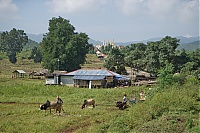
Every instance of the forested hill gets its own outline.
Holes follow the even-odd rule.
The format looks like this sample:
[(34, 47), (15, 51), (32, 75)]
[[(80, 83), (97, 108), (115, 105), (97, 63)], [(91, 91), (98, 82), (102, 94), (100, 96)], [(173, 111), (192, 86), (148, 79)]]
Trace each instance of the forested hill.
[(41, 42), (43, 38), (43, 34), (36, 34), (38, 35), (34, 34), (31, 34), (27, 33), (28, 38), (35, 41), (39, 43)]
[(30, 39), (28, 39), (28, 42), (23, 49), (25, 50), (29, 50), (35, 48), (33, 47), (38, 47), (39, 46), (39, 42), (38, 44), (37, 42)]
[(177, 49), (179, 49), (177, 50), (183, 49), (191, 51), (196, 50), (198, 48), (200, 48), (200, 44), (199, 41), (194, 41), (196, 42), (187, 43), (179, 45)]
[[(199, 37), (188, 37), (178, 36), (175, 38), (180, 39), (180, 47), (179, 45), (178, 50), (181, 49), (190, 50), (194, 50), (198, 48), (199, 48)], [(151, 42), (151, 41), (153, 42), (158, 41), (162, 39), (162, 37), (158, 37), (154, 38), (151, 38), (146, 40), (138, 41), (122, 42), (113, 42), (117, 45), (122, 45), (126, 46), (134, 43), (138, 43), (141, 42), (146, 44), (147, 42)], [(37, 34), (39, 35), (31, 34), (27, 34), (29, 38), (30, 39), (38, 43), (42, 41), (43, 35), (44, 34)], [(101, 44), (104, 43), (98, 40), (99, 41), (97, 41), (93, 39), (89, 39), (89, 43), (94, 45), (97, 44)], [(31, 44), (27, 44), (29, 45), (32, 45), (32, 42)], [(33, 44), (34, 46), (36, 45)], [(33, 46), (29, 46), (31, 47)]]

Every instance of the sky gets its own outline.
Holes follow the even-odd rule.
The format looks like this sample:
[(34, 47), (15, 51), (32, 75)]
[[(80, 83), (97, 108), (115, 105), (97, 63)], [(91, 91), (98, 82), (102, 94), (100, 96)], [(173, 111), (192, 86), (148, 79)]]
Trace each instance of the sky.
[(138, 41), (158, 37), (173, 36), (171, 37), (179, 36), (194, 37), (199, 36), (199, 6), (199, 0), (0, 0), (0, 31), (9, 31), (14, 28), (22, 30), (26, 33), (33, 34), (41, 34), (48, 33), (49, 21), (54, 17), (61, 17), (70, 21), (70, 22), (75, 28), (77, 33), (85, 33), (92, 39), (100, 41), (108, 41), (121, 42)]

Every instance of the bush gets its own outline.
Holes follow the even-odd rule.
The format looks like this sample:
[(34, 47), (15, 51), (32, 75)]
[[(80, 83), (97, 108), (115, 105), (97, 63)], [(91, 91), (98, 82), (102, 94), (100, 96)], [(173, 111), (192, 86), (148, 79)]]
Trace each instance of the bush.
[(159, 89), (161, 89), (165, 88), (169, 86), (173, 83), (173, 76), (174, 66), (172, 64), (168, 64), (167, 66), (166, 64), (166, 67), (161, 69), (159, 72), (159, 74), (157, 80), (158, 85)]
[(198, 84), (200, 84), (199, 80), (194, 76), (192, 75), (190, 75), (186, 77), (186, 81), (185, 81), (187, 85), (192, 86)]
[(127, 116), (121, 116), (116, 118), (115, 118), (110, 121), (110, 125), (108, 129), (108, 132), (123, 133), (129, 132), (130, 130), (126, 122), (127, 122), (128, 119)]

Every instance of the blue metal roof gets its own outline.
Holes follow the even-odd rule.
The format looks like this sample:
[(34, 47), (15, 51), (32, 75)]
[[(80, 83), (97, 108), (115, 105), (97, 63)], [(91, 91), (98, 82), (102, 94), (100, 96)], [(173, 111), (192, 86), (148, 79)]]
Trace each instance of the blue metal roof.
[(101, 69), (97, 69), (89, 70), (80, 69), (72, 72), (70, 72), (65, 75), (75, 75), (73, 76), (78, 75), (83, 75), (81, 76), (85, 75), (86, 77), (86, 75), (90, 76), (94, 75), (95, 76), (101, 76), (99, 75), (104, 76), (111, 76), (120, 75), (116, 73), (108, 70)]
[(119, 80), (123, 80), (127, 79), (126, 76), (123, 76), (114, 72), (108, 70), (102, 69), (91, 69), (93, 70), (89, 69), (91, 70), (85, 69), (80, 69), (72, 72), (70, 72), (66, 74), (63, 75), (73, 76), (73, 79), (88, 80), (101, 80), (105, 78), (107, 76), (114, 76), (115, 78), (115, 79)]
[(99, 75), (101, 76), (97, 76), (93, 75), (92, 76), (88, 75), (76, 75), (72, 78), (74, 79), (85, 80), (101, 80), (105, 78), (105, 76)]
[(115, 76), (115, 79), (118, 80), (129, 80), (131, 79), (127, 77), (122, 75), (119, 75)]

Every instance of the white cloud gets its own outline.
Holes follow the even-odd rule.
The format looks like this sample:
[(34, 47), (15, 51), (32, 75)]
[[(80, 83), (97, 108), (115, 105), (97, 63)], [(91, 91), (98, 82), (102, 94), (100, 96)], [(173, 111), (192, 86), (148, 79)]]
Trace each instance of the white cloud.
[[(158, 34), (164, 33), (165, 34), (179, 35), (186, 34), (193, 36), (197, 36), (199, 32), (199, 16), (200, 18), (199, 11), (200, 6), (199, 4), (199, 0), (121, 0), (115, 1), (113, 0), (120, 11), (129, 18), (132, 18), (134, 24), (139, 26), (142, 25), (141, 31), (143, 29), (149, 29), (150, 31), (154, 30), (154, 34), (157, 30)], [(148, 33), (152, 34), (152, 31)]]
[(178, 17), (178, 19), (182, 18), (189, 19), (189, 17), (195, 16), (197, 15), (199, 11), (198, 10), (199, 7), (198, 0), (119, 0), (115, 2), (118, 8), (126, 15), (132, 16), (135, 15), (145, 16), (156, 19), (166, 19), (173, 18), (173, 19)]
[(114, 1), (117, 6), (123, 13), (127, 15), (131, 15), (142, 14), (146, 5), (145, 4), (145, 0), (117, 0), (119, 1)]
[(185, 20), (189, 20), (193, 19), (192, 20), (196, 19), (196, 21), (198, 21), (199, 13), (199, 1), (197, 0), (192, 0), (190, 1), (185, 1), (181, 3), (179, 10), (180, 14), (180, 18), (184, 21)]
[(115, 9), (112, 7), (117, 7), (117, 10), (121, 11), (123, 13), (128, 16), (134, 17), (135, 16), (142, 16), (151, 18), (159, 20), (165, 20), (171, 18), (173, 19), (178, 17), (178, 19), (189, 19), (193, 16), (195, 16), (198, 12), (198, 5), (199, 0), (49, 0), (45, 3), (50, 9), (50, 11), (56, 14), (75, 14), (73, 13), (81, 14), (88, 13), (86, 14), (96, 13), (101, 10), (102, 11), (107, 11), (111, 10), (105, 8), (110, 8)]
[(47, 6), (51, 8), (50, 9), (53, 13), (58, 14), (77, 13), (82, 13), (94, 11), (99, 9), (100, 6), (103, 5), (108, 1), (110, 0), (48, 0), (46, 3)]
[(180, 4), (180, 1), (182, 0), (152, 0), (150, 1), (147, 2), (148, 11), (147, 9), (147, 14), (155, 18), (160, 19), (168, 19), (169, 17), (173, 17), (174, 15), (177, 16), (177, 11), (176, 11)]
[(13, 0), (0, 0), (0, 20), (2, 21), (6, 21), (12, 19), (16, 19), (17, 17), (17, 13), (18, 9), (16, 5), (11, 1)]

